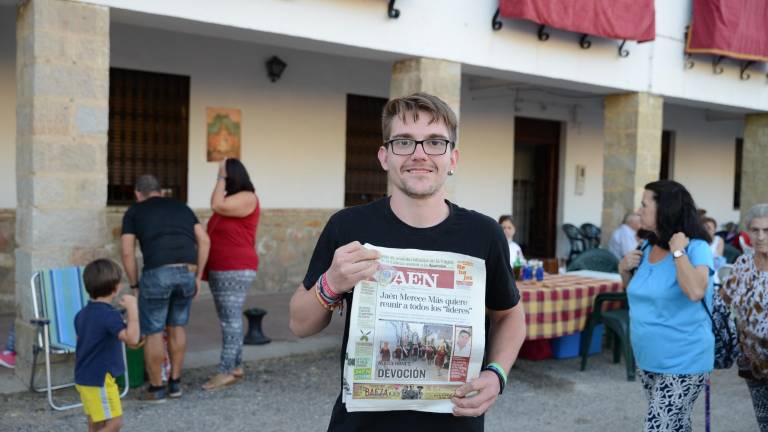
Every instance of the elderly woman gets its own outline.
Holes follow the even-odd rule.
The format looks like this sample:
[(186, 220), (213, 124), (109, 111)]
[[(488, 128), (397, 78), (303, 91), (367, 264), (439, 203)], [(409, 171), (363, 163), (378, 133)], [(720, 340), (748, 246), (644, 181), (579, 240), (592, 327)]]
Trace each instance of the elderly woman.
[(695, 401), (706, 383), (714, 364), (714, 338), (710, 317), (701, 302), (703, 298), (711, 311), (713, 290), (712, 286), (713, 260), (709, 245), (710, 239), (702, 224), (690, 193), (679, 183), (672, 181), (659, 181), (646, 184), (639, 213), (644, 231), (642, 249), (627, 253), (618, 266), (627, 290), (630, 314), (630, 330), (632, 346), (648, 401), (644, 431), (663, 431), (690, 432), (692, 428), (690, 415)]
[(745, 224), (751, 239), (753, 248), (737, 259), (732, 272), (720, 292), (725, 302), (730, 305), (738, 327), (741, 355), (738, 359), (739, 375), (744, 378), (750, 391), (757, 420), (761, 431), (768, 431), (768, 204), (763, 203), (753, 207), (746, 213)]

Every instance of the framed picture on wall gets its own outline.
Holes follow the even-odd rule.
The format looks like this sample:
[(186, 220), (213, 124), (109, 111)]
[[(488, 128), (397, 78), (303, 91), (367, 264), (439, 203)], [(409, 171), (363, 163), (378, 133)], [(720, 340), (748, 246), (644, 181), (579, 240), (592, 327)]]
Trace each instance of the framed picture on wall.
[(223, 160), (225, 158), (240, 158), (241, 146), (241, 110), (233, 108), (214, 108), (206, 107), (207, 135), (207, 161), (212, 162)]

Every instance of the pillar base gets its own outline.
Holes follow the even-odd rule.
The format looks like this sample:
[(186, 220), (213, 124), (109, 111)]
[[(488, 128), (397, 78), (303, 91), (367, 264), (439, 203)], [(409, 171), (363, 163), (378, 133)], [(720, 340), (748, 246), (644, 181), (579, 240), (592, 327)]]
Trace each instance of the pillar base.
[(242, 312), (248, 321), (248, 329), (243, 342), (246, 345), (263, 345), (271, 342), (271, 339), (264, 335), (262, 329), (262, 321), (267, 312), (266, 310), (258, 308), (253, 308)]

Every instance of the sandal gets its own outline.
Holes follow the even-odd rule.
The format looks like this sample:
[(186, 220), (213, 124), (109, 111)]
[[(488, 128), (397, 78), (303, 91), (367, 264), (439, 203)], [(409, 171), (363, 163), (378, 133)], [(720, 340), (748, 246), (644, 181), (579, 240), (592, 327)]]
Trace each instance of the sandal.
[(231, 385), (237, 382), (237, 380), (233, 375), (217, 374), (212, 377), (204, 384), (202, 385), (202, 389), (206, 391), (211, 391), (220, 389)]

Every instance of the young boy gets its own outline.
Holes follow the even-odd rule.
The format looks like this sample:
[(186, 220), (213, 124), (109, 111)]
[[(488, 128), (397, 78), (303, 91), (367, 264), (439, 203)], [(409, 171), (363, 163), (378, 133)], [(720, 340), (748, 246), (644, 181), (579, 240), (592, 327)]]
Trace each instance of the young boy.
[(122, 274), (120, 267), (109, 259), (98, 259), (87, 265), (83, 273), (83, 280), (91, 301), (75, 316), (75, 327), (77, 335), (75, 376), (76, 388), (80, 395), (88, 421), (88, 431), (119, 431), (122, 426), (122, 411), (119, 393), (114, 377), (125, 374), (120, 341), (133, 345), (137, 344), (139, 339), (139, 318), (136, 298), (131, 295), (124, 295), (119, 303), (127, 310), (127, 325), (111, 303), (119, 291)]

